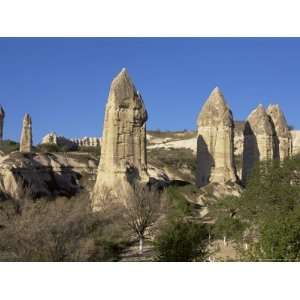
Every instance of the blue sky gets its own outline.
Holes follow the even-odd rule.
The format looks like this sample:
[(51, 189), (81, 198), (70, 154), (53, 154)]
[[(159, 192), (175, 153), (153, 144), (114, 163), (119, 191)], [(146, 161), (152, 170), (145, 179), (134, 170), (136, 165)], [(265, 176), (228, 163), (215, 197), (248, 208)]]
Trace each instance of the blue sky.
[(243, 120), (260, 103), (264, 104), (275, 103), (280, 104), (290, 124), (300, 129), (300, 97), (299, 93), (300, 79), (300, 38), (289, 39), (285, 38), (151, 38), (18, 38), (12, 39), (0, 38), (0, 101), (6, 112), (5, 139), (19, 140), (23, 116), (27, 111), (32, 115), (34, 140), (37, 144), (46, 133), (54, 131), (67, 137), (98, 136), (102, 134), (104, 111), (111, 80), (122, 68), (126, 67), (137, 88), (142, 94), (149, 116), (148, 129), (172, 130), (195, 129), (197, 115), (212, 89), (217, 85), (220, 87), (237, 120)]

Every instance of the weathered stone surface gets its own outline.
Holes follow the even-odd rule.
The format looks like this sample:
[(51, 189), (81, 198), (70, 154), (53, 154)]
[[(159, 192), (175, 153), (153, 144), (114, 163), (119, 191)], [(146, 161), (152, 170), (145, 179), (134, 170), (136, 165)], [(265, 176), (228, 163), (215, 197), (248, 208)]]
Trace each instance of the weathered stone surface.
[(75, 153), (67, 155), (62, 154), (40, 153), (26, 153), (14, 152), (7, 155), (0, 157), (0, 189), (2, 198), (8, 198), (21, 199), (25, 196), (34, 198), (63, 196), (70, 197), (77, 193), (82, 187), (89, 189), (88, 183), (94, 176), (93, 172), (97, 167), (97, 160), (89, 155), (80, 155)]
[(0, 143), (3, 139), (3, 134), (4, 124), (5, 112), (2, 106), (0, 106)]
[(23, 125), (20, 143), (20, 152), (27, 153), (31, 152), (32, 150), (32, 121), (30, 116), (26, 113), (23, 121)]
[(128, 74), (126, 69), (123, 69), (112, 82), (106, 107), (104, 124), (103, 129), (101, 156), (96, 184), (94, 189), (92, 206), (95, 211), (101, 208), (100, 198), (103, 191), (108, 189), (113, 191), (116, 194), (122, 195), (127, 188), (129, 188), (131, 183), (137, 180), (142, 181), (148, 181), (146, 154), (146, 129), (147, 113), (141, 96), (136, 89)]
[(213, 182), (220, 183), (233, 182), (237, 181), (234, 159), (233, 152), (233, 145), (234, 125), (232, 113), (225, 102), (223, 94), (217, 86), (212, 92), (203, 107), (198, 117), (197, 160), (197, 186), (203, 186)]
[(261, 104), (256, 109), (252, 111), (247, 120), (244, 131), (244, 138), (243, 161), (243, 182), (245, 183), (252, 170), (254, 166), (258, 161), (262, 161), (271, 160), (274, 158), (274, 137), (275, 133), (269, 117), (265, 109)]
[(300, 131), (298, 130), (293, 130), (291, 131), (292, 139), (292, 154), (295, 155), (300, 154)]
[(280, 105), (269, 105), (267, 112), (270, 117), (272, 125), (276, 134), (275, 136), (274, 143), (275, 150), (274, 154), (274, 158), (278, 159), (283, 160), (290, 157), (292, 154), (292, 137), (290, 132), (288, 126), (286, 119), (282, 111), (279, 106)]

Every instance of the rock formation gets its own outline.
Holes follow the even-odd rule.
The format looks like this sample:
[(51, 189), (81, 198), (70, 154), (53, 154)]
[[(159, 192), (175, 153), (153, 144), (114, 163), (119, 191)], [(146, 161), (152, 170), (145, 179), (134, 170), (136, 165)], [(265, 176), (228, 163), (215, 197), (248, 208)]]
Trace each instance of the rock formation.
[(201, 187), (210, 183), (214, 182), (218, 183), (235, 182), (237, 181), (233, 152), (233, 147), (234, 125), (232, 113), (228, 107), (220, 90), (217, 86), (212, 92), (203, 107), (198, 117), (197, 160), (197, 185)]
[(137, 91), (126, 70), (127, 69), (123, 69), (112, 82), (106, 107), (104, 123), (101, 156), (96, 183), (93, 194), (93, 201), (92, 206), (94, 211), (101, 209), (101, 194), (106, 190), (111, 190), (116, 195), (123, 195), (133, 182), (137, 181), (148, 181), (146, 154), (146, 127), (147, 115), (141, 95)]
[(64, 147), (64, 149), (68, 151), (71, 150), (76, 150), (78, 147), (77, 143), (75, 143), (75, 141), (68, 139), (63, 136), (59, 136), (54, 132), (52, 132), (43, 137), (42, 142), (42, 144), (47, 144), (56, 145)]
[(20, 152), (26, 153), (32, 151), (32, 121), (30, 116), (26, 113), (23, 121), (23, 125), (20, 143)]
[(71, 141), (75, 143), (77, 146), (82, 147), (100, 147), (101, 145), (101, 138), (93, 137), (82, 137), (84, 138), (75, 139), (71, 139)]
[(296, 130), (292, 130), (291, 132), (292, 138), (292, 155), (295, 155), (300, 154), (300, 131)]
[(274, 142), (275, 134), (269, 117), (265, 109), (261, 104), (256, 109), (252, 111), (247, 120), (244, 131), (244, 138), (243, 161), (243, 182), (245, 183), (253, 168), (258, 161), (262, 161), (271, 160), (274, 158)]
[(60, 153), (27, 153), (13, 152), (0, 158), (0, 201), (8, 198), (21, 199), (26, 195), (35, 199), (43, 197), (51, 197), (62, 196), (69, 197), (73, 196), (83, 188), (89, 190), (93, 189), (92, 183), (95, 178), (95, 171), (97, 170), (98, 162), (92, 155), (74, 152), (67, 155)]
[(0, 106), (0, 143), (3, 139), (3, 134), (4, 124), (5, 112), (2, 106)]
[(267, 112), (270, 117), (272, 126), (273, 126), (276, 135), (274, 140), (275, 146), (274, 158), (278, 159), (283, 160), (290, 157), (292, 154), (292, 137), (290, 132), (288, 126), (286, 119), (282, 111), (279, 106), (280, 105), (269, 105)]

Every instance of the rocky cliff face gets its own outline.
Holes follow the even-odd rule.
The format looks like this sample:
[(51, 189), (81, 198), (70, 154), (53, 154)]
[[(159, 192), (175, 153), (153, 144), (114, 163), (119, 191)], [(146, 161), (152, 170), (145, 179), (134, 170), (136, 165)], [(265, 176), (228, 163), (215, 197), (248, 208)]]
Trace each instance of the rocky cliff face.
[(122, 193), (129, 187), (129, 183), (136, 181), (147, 181), (149, 178), (147, 172), (146, 149), (146, 129), (147, 113), (141, 96), (137, 91), (126, 70), (124, 68), (113, 81), (111, 85), (108, 101), (106, 106), (101, 154), (101, 158), (98, 171), (98, 175), (93, 195), (93, 209), (96, 210), (100, 209), (99, 197), (105, 189), (111, 190), (115, 193)]
[(229, 181), (234, 182), (237, 180), (233, 153), (234, 127), (233, 116), (225, 101), (223, 96), (219, 88), (215, 88), (204, 105), (198, 117), (197, 160), (197, 186), (204, 186), (211, 182), (224, 183)]

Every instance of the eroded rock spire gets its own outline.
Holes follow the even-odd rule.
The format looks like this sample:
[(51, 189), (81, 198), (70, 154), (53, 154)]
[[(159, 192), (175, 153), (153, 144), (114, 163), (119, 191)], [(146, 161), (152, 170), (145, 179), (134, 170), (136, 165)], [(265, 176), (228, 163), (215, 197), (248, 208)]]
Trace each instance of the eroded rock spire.
[(274, 129), (275, 133), (275, 142), (274, 140), (275, 146), (275, 150), (274, 156), (278, 159), (283, 160), (290, 157), (292, 154), (292, 137), (285, 117), (282, 111), (279, 106), (280, 105), (269, 105), (267, 112), (271, 120), (271, 123)]
[(101, 209), (101, 201), (103, 194), (112, 191), (114, 195), (119, 195), (121, 200), (124, 192), (130, 185), (136, 181), (148, 181), (146, 153), (146, 129), (147, 113), (141, 96), (136, 89), (125, 68), (123, 69), (112, 82), (106, 107), (104, 124), (103, 129), (103, 136), (101, 148), (101, 157), (96, 182), (93, 193), (93, 201), (92, 205), (94, 211)]
[(234, 123), (232, 113), (226, 103), (223, 95), (220, 89), (217, 86), (212, 92), (203, 107), (198, 117), (197, 123), (198, 127), (197, 152), (197, 185), (200, 187), (212, 182), (220, 183), (233, 182), (237, 182), (236, 170), (234, 161), (233, 148)]
[(269, 117), (264, 107), (260, 104), (257, 108), (250, 113), (246, 122), (244, 132), (244, 139), (243, 162), (243, 181), (245, 184), (249, 176), (253, 168), (258, 161), (265, 161), (274, 159), (274, 137), (275, 133)]
[(27, 153), (32, 151), (32, 121), (30, 115), (26, 113), (23, 120), (23, 126), (21, 135), (20, 146), (20, 152)]

